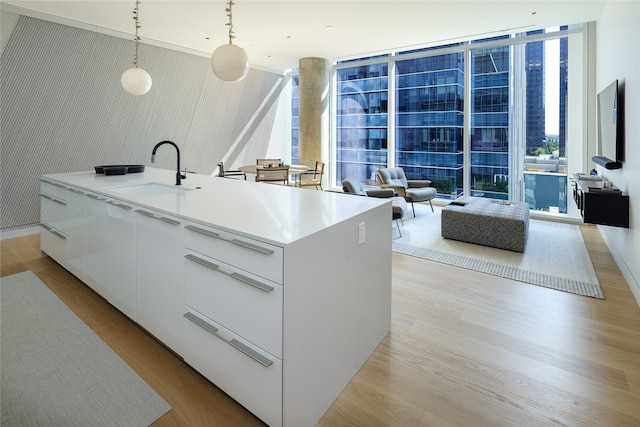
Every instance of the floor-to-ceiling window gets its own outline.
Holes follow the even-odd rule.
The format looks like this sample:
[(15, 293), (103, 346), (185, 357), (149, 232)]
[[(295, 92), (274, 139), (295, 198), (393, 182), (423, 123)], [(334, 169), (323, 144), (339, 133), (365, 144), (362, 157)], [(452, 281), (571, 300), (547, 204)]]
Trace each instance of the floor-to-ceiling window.
[[(401, 166), (409, 179), (430, 179), (440, 198), (451, 199), (465, 194), (481, 197), (527, 201), (532, 209), (566, 213), (567, 172), (567, 128), (570, 64), (576, 64), (574, 70), (583, 70), (582, 49), (568, 47), (569, 34), (583, 34), (580, 25), (556, 29), (464, 42), (349, 61), (335, 65), (335, 106), (332, 119), (335, 152), (334, 184), (338, 186), (343, 178), (353, 175), (366, 184), (376, 185), (375, 170), (390, 166)], [(581, 81), (573, 84), (574, 94), (583, 89)], [(576, 103), (570, 108), (581, 109), (581, 105)]]
[(408, 179), (430, 179), (441, 197), (456, 198), (463, 190), (464, 62), (464, 51), (434, 55), (432, 50), (429, 56), (402, 60), (402, 54), (395, 62), (396, 69), (395, 104), (395, 165), (403, 168)]
[(509, 157), (513, 147), (510, 126), (511, 101), (510, 96), (510, 48), (506, 46), (486, 49), (472, 49), (471, 54), (471, 116), (470, 131), (471, 143), (470, 169), (471, 173), (470, 192), (472, 196), (502, 199), (508, 199), (510, 178)]
[[(522, 168), (523, 188), (523, 200), (529, 203), (532, 209), (562, 213), (567, 213), (567, 184), (568, 178), (566, 132), (567, 115), (568, 71), (569, 64), (580, 64), (575, 58), (569, 58), (567, 49), (568, 37), (563, 37), (545, 40), (528, 42), (513, 48), (524, 52), (524, 60), (514, 64), (513, 68), (526, 75), (525, 103), (526, 107), (526, 131), (524, 161)], [(529, 34), (544, 34), (542, 31)]]

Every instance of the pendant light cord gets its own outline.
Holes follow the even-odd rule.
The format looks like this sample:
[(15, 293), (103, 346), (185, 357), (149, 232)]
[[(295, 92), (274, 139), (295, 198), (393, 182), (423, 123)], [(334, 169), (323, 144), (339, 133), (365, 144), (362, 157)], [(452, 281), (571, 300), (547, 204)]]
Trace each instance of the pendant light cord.
[(226, 24), (229, 28), (229, 33), (228, 31), (229, 37), (229, 44), (232, 44), (232, 39), (236, 38), (235, 37), (233, 29), (232, 16), (232, 7), (235, 3), (235, 2), (231, 0), (229, 1), (228, 2), (228, 6), (225, 10), (229, 19), (228, 23)]
[(135, 7), (133, 11), (133, 18), (135, 22), (135, 39), (134, 37), (135, 45), (134, 61), (133, 63), (135, 68), (138, 68), (138, 50), (139, 44), (141, 39), (139, 35), (139, 30), (141, 27), (139, 20), (139, 6), (141, 2), (137, 0), (135, 2)]

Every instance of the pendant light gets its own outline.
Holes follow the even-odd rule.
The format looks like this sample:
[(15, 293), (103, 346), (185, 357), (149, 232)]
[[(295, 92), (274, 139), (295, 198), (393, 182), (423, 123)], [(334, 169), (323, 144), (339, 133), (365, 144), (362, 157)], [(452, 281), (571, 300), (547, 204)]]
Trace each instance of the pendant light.
[(236, 82), (243, 79), (247, 75), (249, 68), (249, 63), (247, 54), (242, 48), (232, 43), (232, 41), (235, 36), (233, 31), (232, 14), (232, 6), (235, 4), (234, 1), (230, 0), (228, 6), (225, 10), (230, 21), (226, 24), (229, 28), (228, 34), (229, 38), (228, 44), (222, 45), (213, 52), (211, 60), (211, 66), (214, 73), (220, 80), (231, 82)]
[(146, 94), (150, 89), (152, 85), (152, 80), (150, 75), (144, 70), (138, 67), (138, 52), (139, 44), (141, 39), (138, 33), (141, 26), (139, 22), (139, 7), (140, 1), (136, 0), (133, 12), (133, 18), (135, 22), (135, 42), (134, 67), (127, 70), (121, 75), (121, 84), (124, 90), (129, 94), (137, 96)]

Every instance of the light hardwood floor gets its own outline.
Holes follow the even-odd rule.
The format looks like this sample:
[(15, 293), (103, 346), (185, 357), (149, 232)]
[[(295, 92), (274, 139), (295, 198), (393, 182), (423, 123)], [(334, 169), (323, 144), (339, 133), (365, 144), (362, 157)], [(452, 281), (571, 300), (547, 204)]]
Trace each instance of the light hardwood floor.
[[(585, 226), (582, 231), (607, 300), (588, 298), (393, 253), (393, 299), (392, 330), (379, 347), (318, 423), (319, 427), (358, 426), (640, 426), (640, 309), (595, 227)], [(49, 258), (40, 258), (38, 234), (1, 241), (1, 276), (31, 270), (157, 391), (174, 408), (152, 426), (256, 426), (262, 423), (153, 339), (100, 297)]]

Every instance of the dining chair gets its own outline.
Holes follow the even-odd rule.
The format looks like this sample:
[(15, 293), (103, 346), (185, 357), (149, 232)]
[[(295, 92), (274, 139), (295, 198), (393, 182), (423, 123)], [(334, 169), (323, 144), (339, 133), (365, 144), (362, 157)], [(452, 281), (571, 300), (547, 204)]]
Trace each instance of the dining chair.
[(270, 183), (281, 182), (285, 185), (288, 185), (289, 175), (289, 167), (268, 167), (266, 168), (258, 168), (256, 172), (256, 182), (266, 182)]
[(315, 169), (303, 172), (298, 175), (296, 183), (297, 187), (310, 186), (315, 186), (316, 189), (322, 190), (322, 179), (324, 171), (325, 164), (320, 161), (316, 161)]
[(232, 177), (243, 177), (245, 181), (246, 179), (246, 173), (239, 170), (226, 170), (225, 171), (223, 162), (219, 162), (217, 165), (219, 169), (218, 174), (219, 177), (229, 178)]
[(256, 159), (256, 165), (261, 166), (278, 166), (282, 165), (282, 160), (279, 158), (260, 158)]

